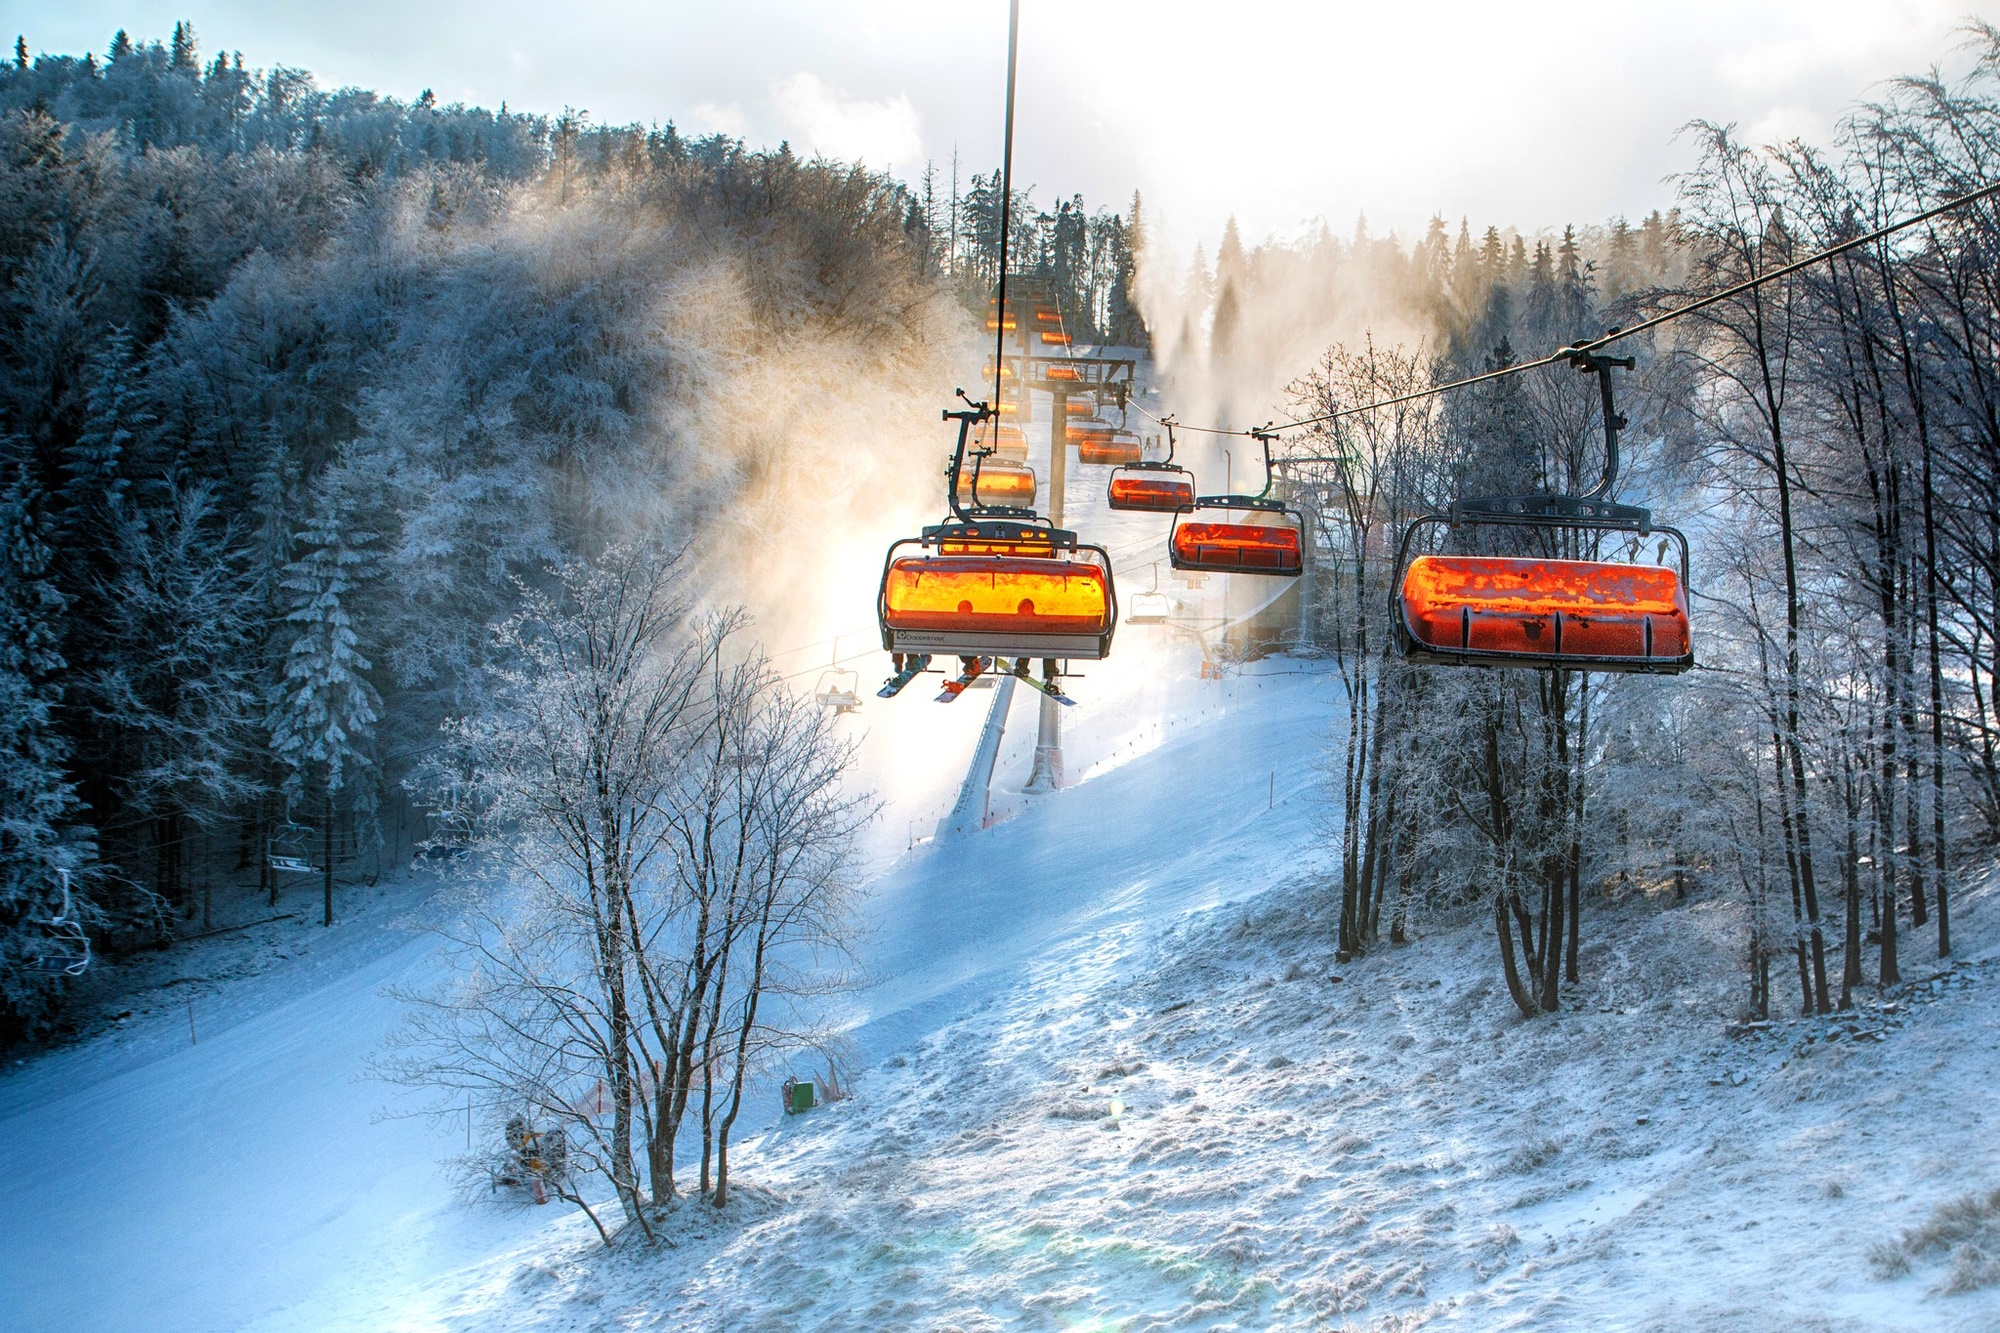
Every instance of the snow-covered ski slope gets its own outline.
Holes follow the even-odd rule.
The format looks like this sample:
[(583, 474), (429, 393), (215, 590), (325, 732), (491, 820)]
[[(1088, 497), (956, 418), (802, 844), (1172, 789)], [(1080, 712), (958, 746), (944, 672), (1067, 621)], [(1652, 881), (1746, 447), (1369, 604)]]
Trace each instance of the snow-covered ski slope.
[[(924, 690), (853, 716), (867, 782), (890, 800), (872, 836), (863, 990), (853, 997), (853, 1099), (787, 1120), (763, 1086), (733, 1162), (738, 1195), (725, 1216), (685, 1203), (663, 1224), (667, 1245), (605, 1253), (579, 1214), (455, 1187), (442, 1163), (465, 1149), (465, 1125), (395, 1117), (409, 1102), (365, 1071), (399, 1013), (383, 988), (430, 982), (439, 967), (420, 886), (344, 901), (351, 918), (330, 932), (303, 920), (175, 952), (186, 981), (154, 990), (116, 1030), (0, 1075), (0, 1329), (965, 1328), (2000, 1328), (2000, 1289), (1945, 1290), (2000, 1254), (2000, 1216), (1899, 1275), (1868, 1257), (1955, 1197), (2000, 1186), (1994, 1111), (2000, 1047), (2000, 910), (1986, 881), (1959, 900), (1960, 961), (1947, 970), (1905, 948), (1911, 976), (1942, 975), (1852, 1015), (1725, 1037), (1739, 1002), (1741, 924), (1715, 903), (1587, 905), (1583, 980), (1559, 1015), (1522, 1023), (1499, 983), (1484, 915), (1417, 922), (1420, 943), (1341, 965), (1332, 956), (1329, 807), (1315, 784), (1342, 707), (1325, 665), (1275, 657), (1205, 681), (1191, 627), (1125, 625), (1114, 661), (1087, 668), (1064, 715), (1071, 786), (1055, 796), (1024, 796), (1039, 699), (1019, 691), (1001, 750), (991, 828), (916, 846), (950, 806), (992, 695), (979, 689), (942, 708)], [(1126, 595), (1148, 586), (1161, 523), (1096, 512), (1102, 470), (1076, 470), (1069, 497), (1118, 555)], [(1250, 591), (1217, 578), (1199, 595), (1162, 581), (1209, 640)]]
[[(436, 951), (415, 909), (327, 940), (297, 921), (284, 940), (310, 955), (197, 1004), (198, 1041), (176, 1000), (89, 1043), (10, 1069), (0, 1084), (0, 1128), (14, 1165), (0, 1180), (0, 1327), (158, 1328), (427, 1326), (491, 1274), (570, 1234), (564, 1210), (466, 1204), (439, 1164), (464, 1148), (464, 1127), (394, 1117), (410, 1103), (364, 1068), (399, 1014), (384, 988), (429, 981)], [(858, 1048), (885, 1054), (988, 1000), (1056, 945), (1262, 887), (1284, 851), (1309, 841), (1310, 789), (1332, 697), (1327, 676), (1284, 661), (1262, 665), (1272, 675), (1197, 682), (1194, 650), (1163, 628), (1127, 632), (1134, 650), (1155, 639), (1159, 673), (1136, 673), (1102, 708), (1069, 710), (1073, 743), (1073, 789), (1031, 805), (1018, 792), (1034, 737), (1034, 695), (1017, 701), (995, 796), (996, 826), (965, 841), (921, 846), (895, 864), (874, 888), (861, 962), (877, 984), (860, 998)], [(973, 692), (930, 738), (919, 835), (953, 794), (990, 694)]]
[[(377, 1118), (397, 1097), (361, 1070), (396, 1015), (380, 986), (427, 975), (428, 942), (381, 926), (318, 968), (246, 982), (239, 1008), (189, 1047), (168, 1009), (134, 1032), (45, 1058), (0, 1082), (12, 1169), (0, 1184), (0, 1323), (11, 1328), (1230, 1328), (1417, 1327), (1990, 1328), (2000, 1325), (1997, 1291), (1944, 1292), (1962, 1258), (1920, 1259), (1906, 1276), (1878, 1277), (1867, 1256), (1951, 1198), (2000, 1184), (1994, 1133), (1996, 905), (1984, 882), (1961, 901), (1962, 962), (1887, 1006), (1730, 1039), (1738, 925), (1716, 906), (1591, 908), (1582, 984), (1561, 1016), (1521, 1023), (1497, 982), (1486, 930), (1427, 921), (1419, 946), (1336, 964), (1312, 771), (1340, 700), (1330, 678), (1277, 658), (1221, 683), (1161, 670), (1143, 707), (1098, 709), (1097, 771), (1053, 799), (1002, 795), (1012, 817), (983, 832), (908, 852), (873, 886), (852, 1100), (752, 1128), (735, 1163), (741, 1194), (724, 1219), (687, 1204), (664, 1227), (671, 1246), (605, 1255), (576, 1214), (454, 1192), (436, 1163), (463, 1147), (462, 1128)], [(1008, 738), (1032, 740), (1032, 708), (1018, 708)]]

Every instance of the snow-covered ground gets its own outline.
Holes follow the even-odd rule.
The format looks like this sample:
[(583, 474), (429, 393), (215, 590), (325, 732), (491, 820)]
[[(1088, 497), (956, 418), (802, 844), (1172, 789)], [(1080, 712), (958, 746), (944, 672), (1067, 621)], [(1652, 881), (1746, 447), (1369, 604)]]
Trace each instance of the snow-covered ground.
[(1338, 694), (1311, 666), (1275, 658), (1225, 682), (1188, 683), (1186, 719), (1133, 757), (983, 833), (917, 848), (876, 885), (854, 1099), (764, 1127), (737, 1157), (740, 1200), (722, 1219), (689, 1205), (667, 1227), (669, 1246), (604, 1254), (578, 1215), (455, 1193), (436, 1163), (464, 1145), (450, 1127), (379, 1117), (396, 1096), (361, 1070), (395, 1013), (381, 986), (423, 974), (429, 941), (377, 922), (319, 970), (279, 968), (241, 983), (193, 1046), (175, 1009), (136, 1015), (117, 1032), (10, 1072), (0, 1091), (14, 1168), (0, 1185), (0, 1323), (19, 1328), (955, 1327), (1140, 1328), (1387, 1326), (1995, 1327), (2000, 1290), (1944, 1295), (1945, 1259), (1884, 1279), (1867, 1256), (1953, 1197), (2000, 1183), (1994, 1112), (1996, 907), (1984, 884), (1961, 906), (1962, 958), (1946, 977), (1847, 1019), (1788, 1022), (1743, 1038), (1723, 1035), (1737, 992), (1734, 924), (1707, 904), (1596, 906), (1586, 920), (1585, 982), (1563, 1015), (1523, 1024), (1498, 983), (1485, 930), (1430, 922), (1420, 944), (1340, 966), (1333, 959), (1312, 763)]
[[(854, 997), (852, 1099), (785, 1119), (770, 1087), (732, 1165), (739, 1194), (725, 1214), (685, 1203), (665, 1225), (665, 1244), (605, 1252), (580, 1214), (456, 1189), (443, 1163), (465, 1148), (466, 1124), (399, 1117), (410, 1105), (365, 1069), (399, 1014), (383, 988), (426, 981), (438, 967), (423, 883), (345, 895), (343, 925), (326, 932), (305, 917), (180, 949), (121, 1021), (0, 1075), (0, 1327), (143, 1329), (827, 1328), (1806, 1327), (2000, 1328), (2000, 1288), (1944, 1290), (2000, 1255), (2000, 1218), (1975, 1225), (1959, 1252), (1884, 1258), (1881, 1249), (1959, 1196), (2000, 1186), (1993, 1122), (2000, 1042), (2000, 891), (1983, 881), (1959, 900), (1960, 959), (1946, 971), (1910, 954), (1915, 985), (1854, 1015), (1726, 1036), (1739, 1001), (1739, 925), (1714, 904), (1587, 904), (1583, 981), (1561, 1014), (1523, 1023), (1505, 995), (1484, 918), (1420, 921), (1418, 943), (1341, 965), (1333, 957), (1324, 802), (1315, 785), (1341, 696), (1323, 665), (1276, 657), (1203, 681), (1195, 638), (1170, 626), (1126, 626), (1115, 662), (1090, 670), (1066, 716), (1072, 784), (1057, 796), (1022, 797), (1037, 711), (1024, 691), (1006, 731), (990, 829), (913, 846), (950, 804), (991, 694), (939, 709), (915, 696), (856, 715), (869, 776), (894, 802), (875, 837), (863, 992)], [(1093, 515), (1116, 550), (1156, 545), (1158, 534)], [(1217, 580), (1183, 609), (1219, 612)], [(1102, 475), (1072, 484), (1078, 509)]]
[[(958, 847), (910, 863), (894, 890), (937, 942), (964, 937), (971, 965), (942, 1025), (894, 1021), (854, 1099), (771, 1129), (737, 1164), (758, 1187), (729, 1226), (689, 1207), (669, 1229), (673, 1251), (604, 1256), (579, 1228), (461, 1306), (464, 1327), (1094, 1329), (1324, 1327), (1992, 1328), (2000, 1325), (2000, 1289), (1950, 1295), (1942, 1258), (1887, 1279), (1868, 1256), (1953, 1198), (2000, 1183), (1995, 1111), (1995, 886), (1985, 882), (1962, 903), (1965, 956), (1942, 976), (1838, 1019), (1790, 1021), (1731, 1037), (1736, 926), (1711, 906), (1594, 905), (1580, 985), (1563, 1014), (1524, 1024), (1498, 982), (1491, 936), (1470, 925), (1349, 965), (1336, 964), (1305, 804), (1241, 812), (1255, 785), (1226, 778), (1172, 822), (1186, 853), (1121, 872), (1124, 826), (1095, 841), (1092, 817), (1152, 811), (1137, 773), (1072, 794), (1062, 819), (1006, 830), (1026, 843), (989, 849), (1004, 865), (1023, 852), (1062, 894), (1028, 954), (987, 953), (997, 915), (1018, 903)], [(1182, 772), (1195, 756), (1170, 745), (1153, 762)], [(1292, 718), (1302, 701), (1273, 695), (1263, 711)], [(1231, 728), (1257, 738), (1265, 724), (1248, 708)]]

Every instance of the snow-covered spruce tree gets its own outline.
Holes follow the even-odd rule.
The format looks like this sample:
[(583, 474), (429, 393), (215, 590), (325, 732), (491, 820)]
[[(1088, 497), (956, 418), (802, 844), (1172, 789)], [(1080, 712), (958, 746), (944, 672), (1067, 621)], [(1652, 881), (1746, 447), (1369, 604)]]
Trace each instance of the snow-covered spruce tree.
[(347, 604), (369, 556), (365, 548), (372, 535), (347, 531), (334, 496), (323, 495), (299, 540), (305, 551), (287, 566), (280, 586), (291, 595), (287, 623), (296, 628), (277, 681), (272, 688), (268, 718), (272, 753), (288, 771), (284, 790), (290, 806), (316, 808), (322, 822), (323, 924), (332, 925), (336, 819), (343, 792), (359, 823), (374, 811), (372, 739), (381, 701), (367, 675), (372, 663), (361, 653)]
[[(66, 607), (64, 598), (47, 577), (50, 553), (41, 493), (19, 468), (0, 497), (0, 1043), (36, 1029), (49, 1014), (61, 976), (40, 966), (48, 935), (40, 928), (62, 909), (58, 870), (81, 871), (89, 862), (89, 831), (78, 824), (79, 803), (67, 774), (67, 742), (53, 723), (62, 694), (57, 678), (65, 663), (60, 651)], [(79, 898), (77, 908), (91, 915)]]
[[(244, 572), (234, 526), (217, 517), (212, 485), (169, 480), (159, 486), (159, 503), (143, 507), (113, 499), (108, 554), (113, 567), (97, 585), (99, 664), (79, 689), (96, 718), (107, 753), (117, 755), (115, 787), (127, 822), (149, 821), (154, 829), (159, 891), (193, 914), (196, 901), (188, 886), (189, 844), (233, 808), (259, 793), (250, 759), (259, 700), (251, 631), (258, 600)], [(212, 880), (203, 873), (200, 902), (204, 930), (212, 926)]]

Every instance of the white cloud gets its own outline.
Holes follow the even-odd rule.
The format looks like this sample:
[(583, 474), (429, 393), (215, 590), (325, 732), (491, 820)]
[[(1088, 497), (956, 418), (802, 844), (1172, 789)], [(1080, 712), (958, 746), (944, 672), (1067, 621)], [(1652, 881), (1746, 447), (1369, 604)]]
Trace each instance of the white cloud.
[(1744, 143), (1758, 147), (1783, 144), (1796, 139), (1823, 147), (1833, 136), (1833, 124), (1829, 116), (1819, 109), (1795, 105), (1773, 106), (1739, 133), (1739, 138)]
[(720, 104), (704, 101), (696, 104), (688, 113), (685, 119), (686, 127), (697, 135), (721, 134), (742, 139), (750, 134), (749, 120), (737, 103)]
[(774, 86), (771, 98), (780, 134), (804, 155), (820, 154), (849, 161), (862, 161), (878, 171), (900, 164), (906, 168), (922, 158), (921, 117), (907, 94), (874, 101), (845, 97), (811, 72), (800, 71)]

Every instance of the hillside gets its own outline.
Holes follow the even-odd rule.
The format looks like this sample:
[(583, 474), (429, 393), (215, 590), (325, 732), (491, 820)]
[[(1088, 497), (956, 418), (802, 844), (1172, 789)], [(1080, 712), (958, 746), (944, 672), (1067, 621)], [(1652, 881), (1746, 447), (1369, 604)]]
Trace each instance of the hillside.
[(380, 1118), (397, 1100), (363, 1066), (396, 1014), (380, 987), (422, 975), (433, 951), (412, 901), (242, 988), (190, 1046), (180, 1009), (136, 1015), (117, 1034), (7, 1071), (2, 1131), (21, 1155), (0, 1196), (10, 1224), (0, 1262), (15, 1328), (69, 1321), (168, 1328), (661, 1327), (1258, 1327), (1649, 1324), (1980, 1327), (1996, 1317), (1995, 1291), (1942, 1291), (1975, 1258), (1919, 1254), (1906, 1276), (1882, 1279), (1868, 1255), (1954, 1198), (2000, 1179), (1986, 1077), (1997, 1026), (1989, 994), (2000, 942), (1991, 886), (1967, 895), (1961, 963), (1848, 1014), (1727, 1036), (1739, 1007), (1725, 905), (1592, 904), (1582, 983), (1559, 1016), (1524, 1023), (1497, 982), (1488, 928), (1425, 921), (1423, 946), (1336, 964), (1315, 814), (1316, 763), (1288, 738), (1323, 723), (1339, 694), (1310, 664), (1274, 658), (1224, 682), (1183, 681), (1160, 743), (989, 830), (907, 853), (873, 887), (864, 962), (879, 982), (859, 997), (851, 1099), (787, 1120), (766, 1083), (738, 1169), (744, 1188), (723, 1219), (683, 1204), (662, 1247), (603, 1252), (580, 1214), (452, 1187), (439, 1162), (463, 1149), (464, 1126)]

